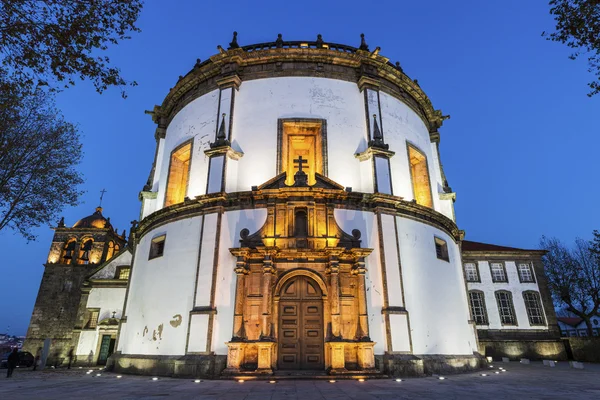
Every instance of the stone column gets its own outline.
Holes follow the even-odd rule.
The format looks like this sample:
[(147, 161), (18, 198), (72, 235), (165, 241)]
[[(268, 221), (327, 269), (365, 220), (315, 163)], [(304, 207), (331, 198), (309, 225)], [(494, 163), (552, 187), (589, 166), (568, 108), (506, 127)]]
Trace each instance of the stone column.
[(354, 266), (353, 273), (357, 276), (358, 282), (357, 294), (358, 296), (358, 323), (356, 337), (357, 340), (369, 339), (368, 315), (367, 308), (366, 292), (365, 275), (366, 271), (364, 257), (360, 257)]
[(272, 289), (272, 282), (275, 271), (271, 255), (267, 254), (264, 258), (263, 263), (262, 295), (261, 312), (262, 316), (261, 339), (265, 339), (269, 340), (272, 339), (271, 330), (271, 311)]
[(245, 257), (242, 255), (238, 255), (235, 269), (236, 277), (237, 275), (235, 300), (234, 311), (233, 340), (238, 340), (245, 339), (245, 333), (243, 316), (245, 297), (245, 280), (248, 270)]
[(331, 318), (332, 336), (335, 338), (341, 338), (340, 294), (339, 277), (339, 262), (337, 256), (330, 256), (329, 262), (330, 284), (331, 298), (330, 302), (331, 308)]

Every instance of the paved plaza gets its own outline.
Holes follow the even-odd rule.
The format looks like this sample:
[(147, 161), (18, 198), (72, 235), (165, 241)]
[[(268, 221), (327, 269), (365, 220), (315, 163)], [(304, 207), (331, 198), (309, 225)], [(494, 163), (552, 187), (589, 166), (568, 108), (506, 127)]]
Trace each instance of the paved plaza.
[[(86, 374), (87, 369), (36, 371), (18, 369), (9, 380), (3, 374), (0, 380), (0, 399), (6, 400), (19, 399), (154, 399), (159, 398), (220, 400), (307, 399), (311, 400), (330, 399), (519, 399), (600, 399), (600, 364), (586, 364), (584, 370), (571, 369), (566, 362), (558, 363), (557, 367), (551, 368), (538, 363), (527, 365), (512, 362), (495, 364), (484, 377), (479, 373), (444, 376), (444, 380), (434, 377), (405, 379), (400, 382), (390, 379), (376, 379), (359, 382), (355, 380), (341, 380), (331, 384), (328, 380), (281, 380), (271, 385), (268, 381), (246, 381), (242, 383), (229, 380), (203, 380), (197, 383), (190, 379), (160, 378), (154, 382), (150, 377), (124, 375), (119, 379), (116, 374), (96, 370), (91, 374)], [(503, 367), (507, 371), (496, 374), (497, 367)]]

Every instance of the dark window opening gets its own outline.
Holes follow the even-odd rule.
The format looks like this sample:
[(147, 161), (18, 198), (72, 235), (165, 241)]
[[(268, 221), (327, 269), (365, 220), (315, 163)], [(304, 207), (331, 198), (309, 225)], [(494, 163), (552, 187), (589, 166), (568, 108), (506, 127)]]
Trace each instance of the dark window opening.
[(151, 259), (163, 256), (165, 243), (166, 235), (162, 235), (155, 238), (153, 238), (151, 243), (150, 250), (149, 259)]

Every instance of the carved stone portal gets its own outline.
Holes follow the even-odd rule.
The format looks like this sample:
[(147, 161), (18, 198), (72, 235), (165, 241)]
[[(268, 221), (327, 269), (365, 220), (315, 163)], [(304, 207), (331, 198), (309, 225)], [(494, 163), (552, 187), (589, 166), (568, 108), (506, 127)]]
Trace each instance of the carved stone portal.
[(375, 366), (373, 347), (375, 343), (370, 341), (367, 311), (365, 280), (366, 269), (365, 259), (373, 250), (360, 247), (360, 232), (355, 230), (350, 234), (341, 230), (333, 216), (334, 206), (328, 203), (329, 196), (320, 196), (325, 192), (340, 192), (345, 189), (319, 174), (315, 174), (316, 183), (310, 187), (286, 186), (286, 172), (255, 189), (253, 194), (267, 199), (267, 221), (258, 231), (252, 234), (245, 229), (240, 232), (240, 246), (229, 250), (237, 259), (235, 270), (237, 276), (234, 324), (231, 341), (227, 344), (229, 349), (226, 373), (272, 373), (273, 369), (300, 370), (328, 370), (331, 374), (353, 371), (373, 371)]

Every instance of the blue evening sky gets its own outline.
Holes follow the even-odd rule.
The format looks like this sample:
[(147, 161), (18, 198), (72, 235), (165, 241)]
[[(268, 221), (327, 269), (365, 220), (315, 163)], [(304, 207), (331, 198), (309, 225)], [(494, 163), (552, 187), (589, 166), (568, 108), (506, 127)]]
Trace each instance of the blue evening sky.
[[(592, 230), (599, 227), (596, 208), (600, 192), (596, 178), (600, 140), (597, 120), (600, 97), (588, 99), (586, 82), (591, 78), (585, 60), (569, 61), (569, 48), (543, 39), (540, 32), (554, 28), (546, 0), (444, 1), (287, 1), (208, 2), (190, 1), (147, 1), (138, 23), (143, 32), (109, 51), (110, 58), (127, 79), (136, 80), (140, 85), (129, 89), (126, 101), (115, 88), (99, 96), (88, 83), (81, 83), (58, 96), (58, 104), (67, 119), (78, 124), (83, 135), (85, 158), (80, 167), (85, 176), (83, 204), (62, 212), (68, 225), (93, 212), (98, 203), (100, 189), (105, 188), (104, 213), (119, 230), (129, 228), (129, 222), (139, 216), (138, 194), (148, 177), (155, 149), (153, 122), (144, 112), (161, 103), (170, 88), (192, 68), (197, 58), (204, 60), (215, 53), (218, 43), (226, 47), (236, 29), (240, 45), (274, 41), (280, 32), (285, 40), (315, 40), (319, 32), (326, 41), (358, 46), (363, 31), (372, 50), (380, 45), (382, 55), (400, 63), (408, 75), (418, 80), (435, 107), (452, 116), (441, 129), (441, 157), (451, 187), (457, 192), (456, 211), (458, 226), (466, 231), (467, 239), (523, 248), (537, 248), (540, 235), (555, 236), (570, 243), (576, 236), (590, 238)], [(0, 232), (2, 259), (2, 304), (0, 311), (0, 332), (25, 335), (38, 289), (53, 233), (47, 226), (37, 230), (38, 241), (30, 243), (8, 231)]]

